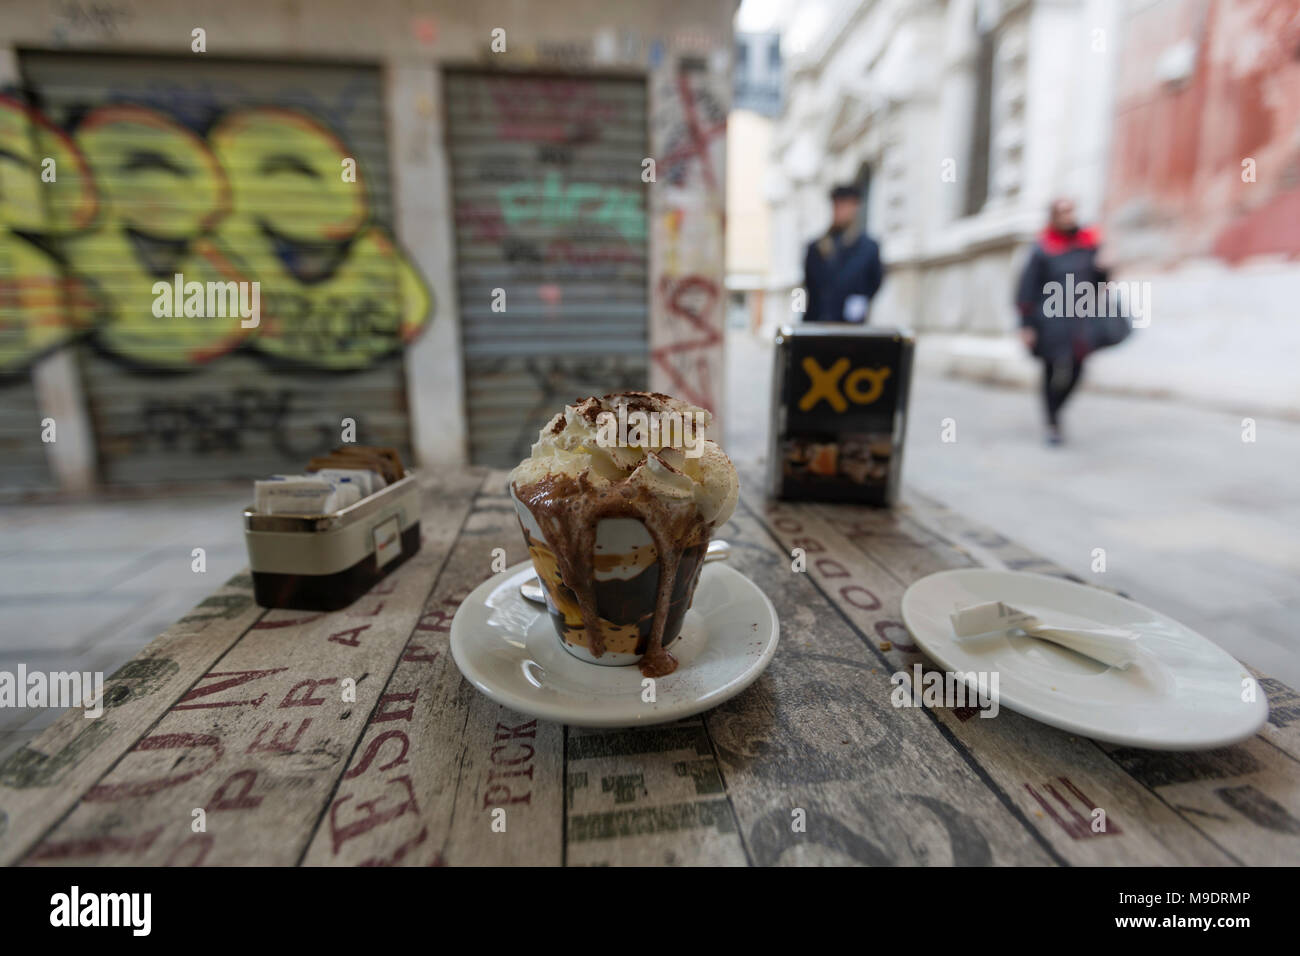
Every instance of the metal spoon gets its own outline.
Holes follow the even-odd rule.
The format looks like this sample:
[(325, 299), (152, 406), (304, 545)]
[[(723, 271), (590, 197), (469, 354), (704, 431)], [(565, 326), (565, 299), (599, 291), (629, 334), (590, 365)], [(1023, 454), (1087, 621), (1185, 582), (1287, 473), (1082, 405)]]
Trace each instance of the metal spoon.
[[(542, 587), (538, 578), (533, 576), (520, 586), (519, 590), (522, 597), (529, 601), (540, 604), (545, 605), (545, 598)], [(713, 540), (708, 546), (704, 560), (708, 562), (726, 560), (731, 552), (731, 547), (727, 542), (720, 540)]]

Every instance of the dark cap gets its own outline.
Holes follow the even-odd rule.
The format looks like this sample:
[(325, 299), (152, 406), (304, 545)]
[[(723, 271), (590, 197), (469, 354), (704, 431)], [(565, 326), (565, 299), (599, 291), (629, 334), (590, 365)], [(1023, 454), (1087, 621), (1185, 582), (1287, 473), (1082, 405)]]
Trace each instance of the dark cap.
[(862, 192), (857, 186), (846, 184), (842, 184), (834, 186), (830, 193), (830, 199), (833, 201), (844, 199), (851, 199), (860, 201), (862, 197)]

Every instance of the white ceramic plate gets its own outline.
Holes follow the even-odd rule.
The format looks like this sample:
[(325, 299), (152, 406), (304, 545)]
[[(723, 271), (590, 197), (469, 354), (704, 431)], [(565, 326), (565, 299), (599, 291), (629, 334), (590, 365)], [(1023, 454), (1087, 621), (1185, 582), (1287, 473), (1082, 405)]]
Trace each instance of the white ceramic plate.
[[(1111, 743), (1158, 750), (1198, 750), (1226, 746), (1256, 734), (1268, 717), (1268, 707), (1263, 688), (1256, 688), (1255, 701), (1243, 702), (1243, 681), (1251, 680), (1250, 672), (1215, 644), (1165, 615), (1108, 592), (1058, 578), (1031, 573), (974, 569), (939, 572), (915, 582), (903, 596), (901, 616), (917, 643), (942, 670), (998, 672), (1000, 705), (1064, 730)], [(954, 636), (949, 616), (956, 608), (997, 600), (1050, 620), (1053, 611), (1139, 631), (1140, 658), (1126, 670), (1113, 669), (1054, 644), (1019, 634), (959, 639)]]
[(762, 673), (776, 649), (780, 627), (770, 600), (743, 574), (718, 562), (706, 564), (679, 637), (668, 647), (680, 663), (675, 673), (657, 679), (655, 703), (643, 702), (642, 674), (637, 666), (605, 667), (581, 661), (562, 649), (547, 611), (521, 598), (518, 585), (534, 574), (531, 562), (523, 562), (483, 582), (458, 608), (451, 626), (451, 649), (455, 662), (467, 680), (495, 702), (530, 716), (583, 727), (623, 727), (655, 724), (675, 720), (707, 710), (739, 693)]

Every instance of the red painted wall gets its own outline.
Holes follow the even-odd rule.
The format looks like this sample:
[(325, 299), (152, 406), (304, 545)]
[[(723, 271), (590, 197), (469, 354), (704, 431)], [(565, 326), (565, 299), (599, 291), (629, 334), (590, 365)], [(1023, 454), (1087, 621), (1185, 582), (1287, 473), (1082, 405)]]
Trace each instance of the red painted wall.
[[(1214, 256), (1233, 264), (1256, 254), (1300, 257), (1300, 0), (1164, 0), (1134, 11), (1124, 18), (1106, 216), (1114, 250), (1121, 256), (1170, 265), (1192, 256)], [(1195, 68), (1183, 81), (1164, 82), (1158, 67), (1167, 51), (1188, 39), (1196, 46)], [(1243, 182), (1243, 160), (1254, 159), (1256, 182)]]

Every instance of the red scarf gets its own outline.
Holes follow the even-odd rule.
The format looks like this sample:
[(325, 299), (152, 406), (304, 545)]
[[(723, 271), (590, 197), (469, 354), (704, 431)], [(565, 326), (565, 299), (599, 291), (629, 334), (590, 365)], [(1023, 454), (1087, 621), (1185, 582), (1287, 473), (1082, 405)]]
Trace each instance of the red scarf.
[(1055, 256), (1077, 247), (1088, 248), (1096, 248), (1100, 242), (1100, 236), (1096, 227), (1081, 228), (1072, 235), (1048, 226), (1039, 236), (1039, 242), (1044, 251), (1051, 256)]

